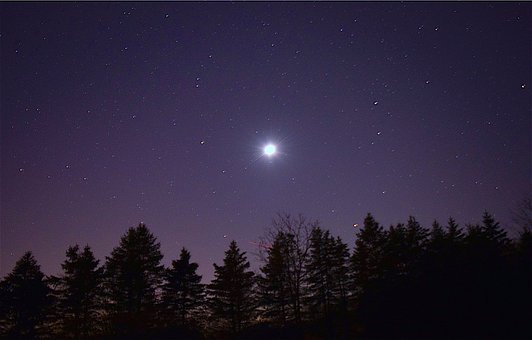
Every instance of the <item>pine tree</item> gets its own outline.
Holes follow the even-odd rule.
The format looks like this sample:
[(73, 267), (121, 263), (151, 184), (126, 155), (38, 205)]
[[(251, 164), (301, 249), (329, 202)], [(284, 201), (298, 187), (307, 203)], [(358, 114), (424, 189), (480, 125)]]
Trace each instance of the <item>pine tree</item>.
[(484, 234), (486, 239), (492, 243), (492, 244), (497, 246), (502, 249), (508, 246), (510, 242), (508, 238), (505, 230), (501, 228), (500, 224), (494, 219), (492, 215), (487, 212), (483, 213), (483, 220), (482, 231)]
[(35, 338), (38, 334), (38, 329), (45, 319), (46, 310), (50, 305), (49, 288), (45, 281), (45, 277), (31, 252), (28, 251), (17, 261), (13, 270), (0, 283), (0, 302), (2, 314), (0, 316), (0, 334), (13, 338)]
[(201, 276), (197, 274), (198, 264), (194, 262), (190, 262), (191, 257), (190, 252), (183, 248), (181, 251), (179, 259), (172, 261), (172, 266), (166, 270), (166, 281), (163, 287), (163, 304), (171, 313), (173, 317), (178, 319), (181, 325), (185, 325), (191, 315), (195, 313), (204, 301), (205, 293), (205, 288), (201, 281)]
[(100, 296), (103, 273), (103, 268), (98, 268), (99, 262), (94, 256), (89, 246), (85, 246), (82, 252), (77, 244), (66, 251), (66, 259), (62, 265), (64, 274), (58, 278), (58, 286), (60, 318), (63, 324), (63, 331), (65, 336), (77, 338), (92, 336), (98, 327), (98, 319), (100, 311), (101, 295)]
[(254, 273), (248, 270), (250, 265), (245, 255), (246, 253), (240, 251), (235, 241), (231, 241), (229, 249), (225, 253), (224, 264), (220, 266), (214, 263), (215, 277), (212, 282), (208, 286), (210, 305), (213, 317), (219, 320), (234, 333), (240, 332), (245, 325), (250, 321), (255, 307), (254, 296)]
[(414, 274), (418, 267), (426, 249), (430, 234), (428, 230), (420, 225), (414, 217), (410, 216), (406, 225), (400, 223), (395, 226), (391, 226), (386, 235), (384, 263), (383, 267), (387, 280), (391, 281), (395, 278), (403, 277), (407, 275)]
[(489, 259), (496, 257), (506, 251), (510, 245), (510, 243), (505, 230), (501, 228), (500, 224), (486, 211), (483, 215), (483, 222), (479, 225), (469, 225), (465, 239), (467, 246), (472, 257), (477, 259), (475, 261), (484, 262), (489, 261)]
[(356, 234), (357, 238), (355, 242), (355, 246), (350, 261), (350, 269), (352, 277), (351, 290), (355, 296), (359, 295), (366, 289), (370, 282), (378, 278), (381, 274), (381, 268), (384, 252), (384, 248), (385, 234), (383, 229), (369, 212), (364, 221), (364, 225)]
[(262, 315), (268, 319), (273, 319), (279, 324), (284, 325), (289, 319), (293, 318), (289, 310), (290, 300), (290, 288), (288, 278), (288, 262), (285, 256), (287, 249), (287, 236), (282, 232), (278, 232), (272, 244), (267, 250), (267, 254), (264, 266), (260, 268), (262, 275), (258, 279), (259, 290), (261, 306), (264, 308)]
[(311, 230), (309, 256), (305, 268), (306, 272), (307, 290), (307, 300), (311, 313), (321, 313), (325, 314), (328, 312), (330, 303), (332, 298), (331, 282), (332, 278), (331, 265), (329, 258), (328, 232), (323, 232), (322, 228), (316, 227)]
[(350, 255), (348, 245), (342, 241), (340, 237), (337, 237), (333, 246), (333, 266), (332, 264), (333, 272), (334, 294), (337, 301), (342, 309), (347, 308), (347, 302), (349, 287), (349, 259)]
[(314, 227), (311, 232), (309, 256), (306, 266), (307, 278), (307, 301), (310, 307), (310, 311), (314, 313), (320, 313), (324, 316), (331, 312), (340, 305), (345, 306), (347, 294), (348, 266), (349, 252), (347, 246), (342, 242), (340, 238), (336, 239), (332, 236), (328, 230), (323, 231), (318, 227)]
[(407, 237), (407, 244), (408, 242), (412, 262), (416, 260), (425, 248), (430, 234), (428, 230), (420, 225), (418, 221), (412, 216), (410, 216), (407, 223), (406, 227)]
[(445, 230), (443, 228), (436, 220), (432, 223), (432, 227), (430, 233), (430, 243), (433, 244), (439, 244), (445, 240), (446, 236)]
[(122, 334), (134, 332), (138, 334), (147, 331), (152, 325), (156, 307), (156, 290), (160, 287), (164, 273), (164, 267), (159, 263), (163, 257), (160, 251), (160, 245), (146, 226), (141, 223), (135, 228), (131, 228), (122, 236), (119, 246), (113, 249), (111, 256), (106, 258), (106, 278), (105, 282), (109, 300), (109, 311), (111, 315), (114, 331)]
[(398, 223), (396, 226), (391, 225), (386, 235), (384, 246), (384, 252), (382, 269), (383, 269), (385, 278), (389, 281), (398, 276), (402, 276), (407, 274), (408, 252), (407, 230), (404, 224)]
[(448, 240), (452, 243), (459, 243), (463, 241), (464, 235), (462, 230), (456, 222), (451, 216), (448, 221), (446, 236), (447, 240)]

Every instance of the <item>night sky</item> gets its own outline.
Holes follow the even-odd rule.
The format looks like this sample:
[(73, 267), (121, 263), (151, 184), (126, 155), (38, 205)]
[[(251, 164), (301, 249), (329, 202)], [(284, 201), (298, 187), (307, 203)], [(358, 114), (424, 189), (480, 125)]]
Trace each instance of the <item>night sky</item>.
[[(369, 211), (384, 225), (406, 221), (410, 214), (427, 226), (435, 219), (445, 223), (451, 215), (462, 225), (479, 221), (487, 209), (513, 233), (510, 210), (531, 193), (531, 43), (531, 3), (393, 3), (1, 3), (1, 276), (7, 274), (26, 249), (33, 251), (46, 274), (58, 274), (68, 245), (89, 244), (102, 262), (128, 228), (144, 221), (161, 242), (165, 265), (177, 257), (182, 246), (188, 247), (206, 281), (212, 279), (212, 262), (219, 263), (232, 238), (248, 253), (278, 211), (302, 213), (353, 245), (355, 223), (360, 223)], [(266, 158), (262, 148), (269, 143), (277, 145), (277, 154)]]

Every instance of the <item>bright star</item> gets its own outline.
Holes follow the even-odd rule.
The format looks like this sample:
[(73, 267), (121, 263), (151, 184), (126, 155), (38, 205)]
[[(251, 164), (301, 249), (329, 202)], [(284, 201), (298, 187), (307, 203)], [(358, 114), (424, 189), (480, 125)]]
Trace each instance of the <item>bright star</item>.
[(276, 146), (272, 144), (269, 144), (264, 147), (264, 154), (269, 157), (273, 156), (276, 152)]

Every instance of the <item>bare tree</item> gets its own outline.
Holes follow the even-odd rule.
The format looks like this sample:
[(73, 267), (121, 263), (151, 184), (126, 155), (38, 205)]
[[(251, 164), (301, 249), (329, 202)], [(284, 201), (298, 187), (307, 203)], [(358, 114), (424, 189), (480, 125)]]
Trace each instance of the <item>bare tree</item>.
[(512, 219), (515, 224), (520, 228), (522, 232), (532, 232), (532, 201), (530, 197), (525, 197), (523, 200), (519, 201), (515, 209), (512, 210)]
[(319, 225), (318, 221), (309, 221), (301, 214), (294, 217), (287, 213), (278, 213), (276, 217), (273, 219), (271, 227), (267, 230), (265, 236), (260, 239), (259, 244), (259, 257), (263, 262), (267, 262), (268, 254), (274, 241), (279, 235), (283, 235), (286, 241), (283, 251), (285, 270), (285, 275), (289, 289), (289, 298), (293, 319), (297, 322), (301, 321), (303, 286), (305, 279), (305, 265), (308, 255), (310, 247), (310, 231)]

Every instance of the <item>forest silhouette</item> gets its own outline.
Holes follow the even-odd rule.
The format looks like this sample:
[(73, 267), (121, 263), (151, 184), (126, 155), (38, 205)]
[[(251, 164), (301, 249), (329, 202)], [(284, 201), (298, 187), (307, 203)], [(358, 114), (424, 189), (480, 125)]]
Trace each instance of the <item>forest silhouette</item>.
[(424, 227), (412, 216), (407, 222), (384, 228), (368, 213), (362, 226), (354, 229), (355, 246), (351, 251), (341, 238), (301, 215), (278, 214), (260, 242), (260, 271), (252, 272), (246, 252), (241, 251), (235, 241), (231, 241), (221, 264), (214, 264), (214, 278), (209, 284), (203, 284), (193, 255), (184, 247), (168, 268), (163, 267), (159, 242), (144, 223), (128, 230), (103, 263), (96, 259), (90, 247), (71, 246), (66, 250), (61, 276), (46, 276), (29, 250), (18, 261), (13, 269), (0, 283), (0, 335), (10, 338), (108, 338), (249, 339), (444, 338), (532, 338), (529, 315), (532, 304), (532, 227), (529, 219), (520, 221), (522, 229), (516, 238), (510, 239), (505, 230), (489, 213), (484, 213), (481, 223), (461, 227), (451, 217), (444, 226), (435, 221), (430, 227)]

